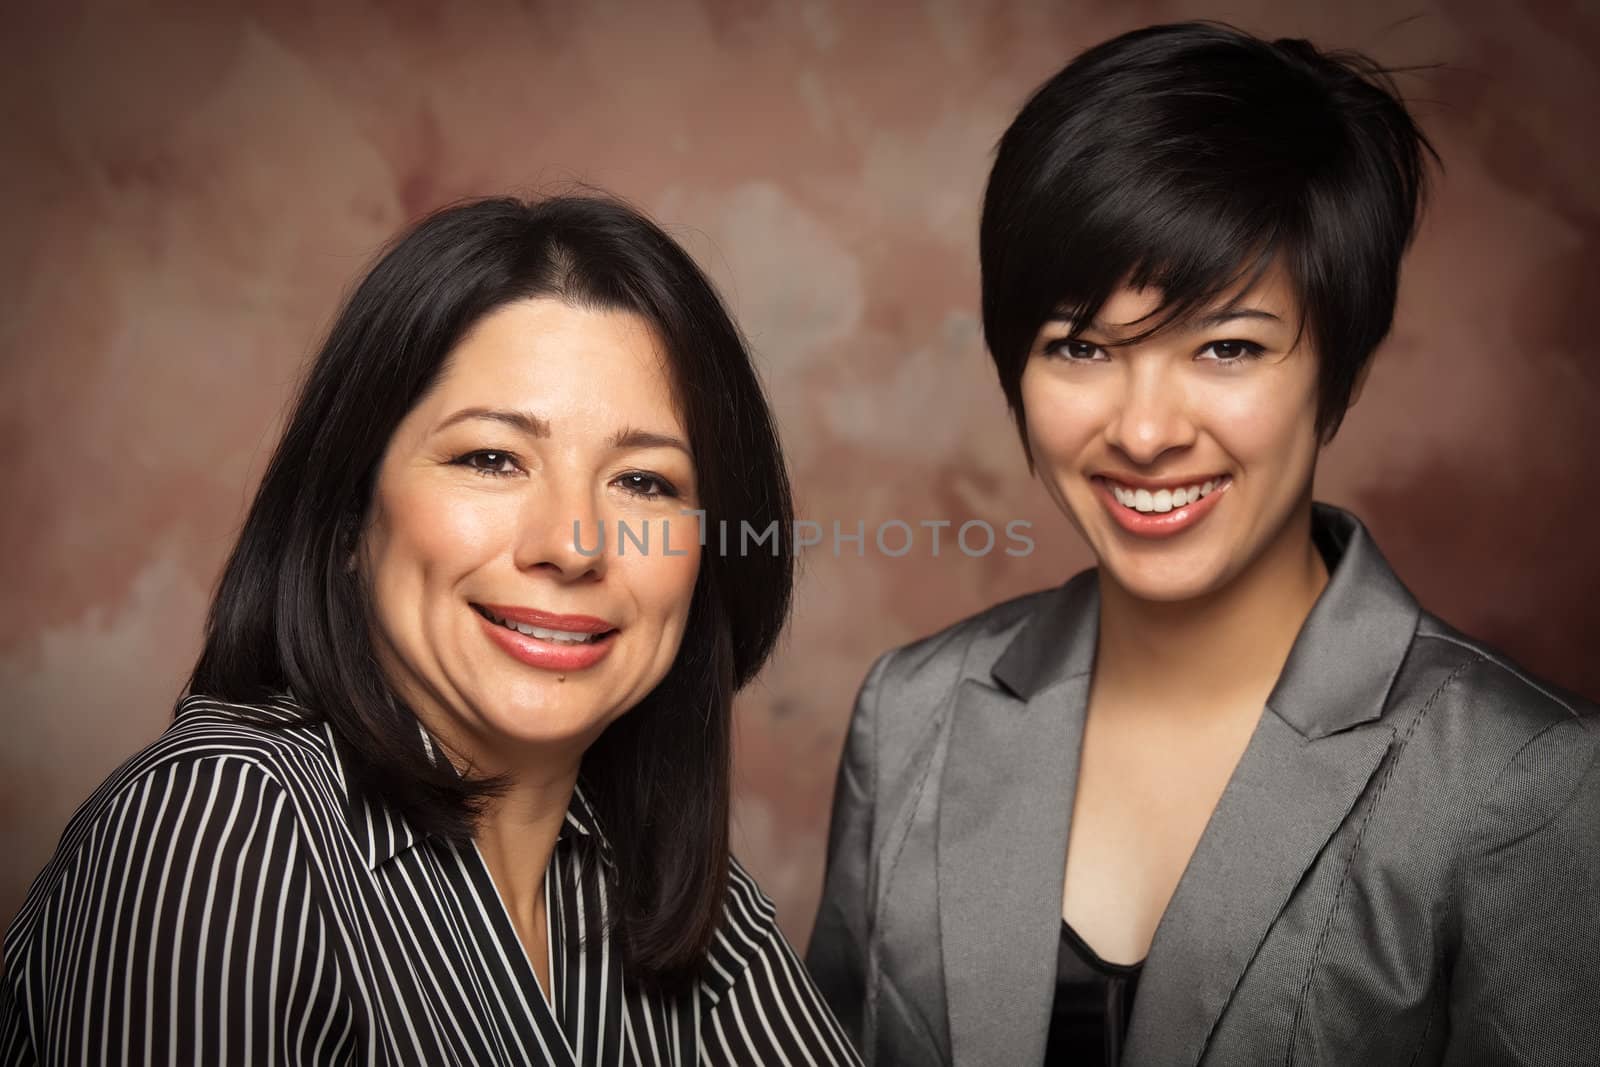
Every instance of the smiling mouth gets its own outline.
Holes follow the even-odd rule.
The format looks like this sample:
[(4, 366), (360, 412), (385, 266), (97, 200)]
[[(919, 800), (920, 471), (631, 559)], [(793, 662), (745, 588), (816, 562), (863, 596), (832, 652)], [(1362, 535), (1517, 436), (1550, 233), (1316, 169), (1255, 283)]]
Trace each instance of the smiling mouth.
[(472, 604), (473, 609), (488, 621), (520, 634), (559, 644), (577, 645), (592, 644), (605, 638), (617, 631), (611, 630), (594, 633), (558, 630), (509, 620), (497, 616), (480, 605)]
[(1178, 488), (1153, 490), (1123, 485), (1109, 478), (1103, 479), (1118, 504), (1125, 508), (1142, 514), (1163, 513), (1191, 505), (1225, 487), (1231, 480), (1227, 474)]

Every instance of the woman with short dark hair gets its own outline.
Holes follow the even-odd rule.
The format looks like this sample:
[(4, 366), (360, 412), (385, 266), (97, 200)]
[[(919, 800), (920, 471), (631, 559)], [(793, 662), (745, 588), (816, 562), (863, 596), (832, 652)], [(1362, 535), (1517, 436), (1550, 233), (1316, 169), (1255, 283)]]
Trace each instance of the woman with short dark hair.
[(660, 229), (624, 205), (597, 197), (463, 203), (428, 218), (392, 246), (354, 291), (311, 370), (220, 582), (199, 661), (172, 727), (114, 774), (76, 814), (7, 936), (0, 996), (0, 1063), (733, 1064), (856, 1060), (776, 925), (772, 905), (728, 854), (731, 701), (769, 655), (790, 605), (793, 548), (737, 555), (702, 550), (699, 522), (730, 518), (792, 530), (789, 484), (764, 398), (743, 342), (704, 275)]
[(1592, 704), (1560, 692), (1418, 608), (1354, 515), (1312, 501), (1315, 461), (1360, 390), (1370, 357), (1391, 326), (1401, 256), (1414, 231), (1429, 148), (1385, 74), (1364, 58), (1200, 22), (1136, 30), (1086, 51), (1037, 91), (1002, 137), (985, 197), (980, 238), (985, 336), (1032, 470), (1093, 551), (1099, 565), (1056, 588), (1002, 604), (878, 660), (861, 689), (838, 779), (824, 896), (807, 960), (870, 1064), (1587, 1064), (1600, 1062), (1600, 720)]

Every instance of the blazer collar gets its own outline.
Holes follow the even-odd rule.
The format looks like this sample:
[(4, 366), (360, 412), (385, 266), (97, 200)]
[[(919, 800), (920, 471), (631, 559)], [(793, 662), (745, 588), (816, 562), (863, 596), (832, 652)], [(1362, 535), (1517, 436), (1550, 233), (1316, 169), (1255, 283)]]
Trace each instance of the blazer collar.
[(1076, 677), (1089, 675), (1092, 671), (1096, 652), (1100, 600), (1097, 570), (1091, 569), (1080, 573), (1043, 600), (1041, 609), (1031, 616), (994, 662), (990, 670), (991, 676), (1015, 696), (1025, 701), (1046, 689)]
[[(1312, 535), (1330, 571), (1329, 581), (1303, 625), (1267, 705), (1306, 739), (1320, 738), (1378, 717), (1420, 618), (1420, 607), (1391, 569), (1361, 522), (1345, 510), (1319, 503), (1313, 505)], [(993, 678), (1024, 701), (1044, 689), (1093, 670), (1100, 604), (1096, 570), (1090, 568), (1059, 588), (1019, 631), (990, 668)]]
[(1321, 738), (1379, 717), (1420, 619), (1420, 607), (1389, 566), (1363, 525), (1350, 513), (1328, 505), (1313, 505), (1313, 536), (1329, 567), (1329, 581), (1298, 635), (1279, 680), (1268, 700), (1268, 706), (1307, 739)]

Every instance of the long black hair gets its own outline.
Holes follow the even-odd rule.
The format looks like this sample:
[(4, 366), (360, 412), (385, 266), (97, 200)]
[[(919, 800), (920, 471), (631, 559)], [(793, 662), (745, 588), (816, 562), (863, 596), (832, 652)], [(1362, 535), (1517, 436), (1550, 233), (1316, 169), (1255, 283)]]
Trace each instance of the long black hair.
[(722, 911), (728, 863), (732, 696), (763, 664), (785, 623), (791, 596), (793, 564), (791, 492), (770, 413), (747, 348), (712, 286), (688, 255), (657, 226), (619, 201), (593, 196), (564, 196), (529, 202), (506, 198), (470, 202), (438, 211), (398, 239), (354, 289), (311, 368), (220, 581), (189, 691), (250, 704), (288, 691), (310, 717), (328, 722), (351, 755), (351, 786), (398, 810), (419, 832), (459, 839), (470, 836), (481, 804), (504, 783), (464, 777), (432, 761), (416, 721), (377, 666), (363, 579), (346, 564), (364, 521), (380, 460), (397, 425), (436, 381), (457, 341), (488, 312), (511, 301), (547, 295), (583, 306), (634, 312), (652, 324), (662, 340), (689, 437), (706, 527), (725, 519), (780, 530), (778, 551), (741, 554), (703, 552), (681, 649), (667, 676), (643, 702), (612, 723), (584, 755), (580, 779), (611, 847), (617, 939), (635, 978), (664, 982), (682, 980), (701, 962)]
[(1275, 260), (1285, 264), (1319, 360), (1318, 428), (1325, 441), (1335, 433), (1366, 363), (1392, 324), (1401, 255), (1414, 234), (1426, 183), (1425, 152), (1438, 158), (1403, 103), (1389, 71), (1357, 52), (1323, 52), (1301, 39), (1262, 40), (1221, 22), (1189, 22), (1134, 30), (1086, 50), (1040, 87), (1004, 133), (986, 189), (980, 231), (983, 331), (1026, 451), (1028, 445), (1020, 382), (1035, 339), (1046, 320), (1065, 310), (1083, 330), (1119, 286), (1159, 288), (1164, 295), (1150, 328), (1120, 343), (1134, 344), (1240, 284), (1251, 285)]

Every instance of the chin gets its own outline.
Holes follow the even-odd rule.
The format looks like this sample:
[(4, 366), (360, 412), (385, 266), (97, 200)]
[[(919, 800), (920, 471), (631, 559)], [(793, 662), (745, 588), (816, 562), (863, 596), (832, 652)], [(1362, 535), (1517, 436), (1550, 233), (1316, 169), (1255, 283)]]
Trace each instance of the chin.
[(586, 744), (601, 732), (609, 720), (592, 716), (567, 714), (558, 709), (543, 706), (536, 708), (513, 707), (502, 710), (490, 723), (495, 733), (507, 743), (520, 746), (558, 746), (578, 742)]
[(561, 742), (596, 733), (602, 728), (606, 717), (594, 706), (592, 696), (577, 690), (572, 677), (559, 684), (553, 677), (533, 684), (522, 683), (502, 694), (485, 707), (489, 726), (510, 742), (532, 744)]
[(1225, 585), (1225, 577), (1221, 567), (1169, 558), (1140, 560), (1102, 559), (1099, 566), (1121, 588), (1134, 598), (1154, 603), (1179, 603), (1203, 598)]
[(1176, 582), (1145, 579), (1138, 577), (1129, 580), (1114, 574), (1113, 578), (1125, 591), (1136, 599), (1153, 603), (1181, 603), (1202, 598), (1214, 588), (1213, 584), (1193, 581)]

